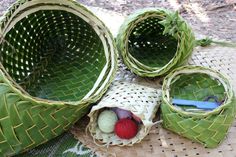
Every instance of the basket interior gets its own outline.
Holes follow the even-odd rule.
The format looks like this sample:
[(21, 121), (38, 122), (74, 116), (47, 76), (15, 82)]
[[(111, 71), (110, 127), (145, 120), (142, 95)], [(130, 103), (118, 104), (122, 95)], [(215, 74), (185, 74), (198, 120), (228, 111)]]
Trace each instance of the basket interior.
[[(200, 73), (194, 73), (190, 74), (180, 74), (178, 79), (170, 85), (170, 96), (171, 98), (182, 99), (190, 100), (203, 101), (208, 97), (210, 96), (214, 96), (218, 98), (218, 101), (222, 101), (226, 99), (225, 96), (225, 89), (223, 85), (217, 80), (206, 74)], [(208, 100), (211, 101), (215, 101), (213, 100)]]
[(177, 50), (178, 41), (173, 37), (169, 35), (163, 35), (163, 32), (164, 28), (160, 23), (159, 25), (160, 18), (158, 17), (149, 17), (137, 23), (136, 25), (132, 30), (128, 38), (128, 52), (137, 60), (141, 63), (147, 66), (152, 67), (162, 67), (168, 63), (174, 56)]
[(25, 17), (15, 24), (5, 36), (5, 41), (9, 41), (1, 44), (1, 62), (6, 70), (13, 79), (24, 88), (27, 92), (33, 96), (51, 100), (64, 101), (77, 101), (83, 98), (92, 88), (99, 76), (106, 63), (106, 59), (102, 42), (101, 40), (95, 31), (86, 21), (72, 13), (61, 10), (40, 10)]

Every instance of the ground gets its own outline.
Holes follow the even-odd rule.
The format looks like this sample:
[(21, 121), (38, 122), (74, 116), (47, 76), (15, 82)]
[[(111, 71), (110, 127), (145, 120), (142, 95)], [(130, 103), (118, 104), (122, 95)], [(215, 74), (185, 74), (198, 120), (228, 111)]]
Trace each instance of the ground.
[(137, 9), (140, 9), (146, 7), (161, 7), (179, 11), (184, 18), (188, 21), (193, 28), (196, 33), (200, 33), (204, 35), (220, 39), (224, 39), (234, 41), (236, 41), (236, 0), (176, 0), (136, 0), (138, 1), (130, 0), (79, 0), (80, 2), (89, 6), (96, 6), (110, 10), (113, 10), (117, 12), (122, 13), (126, 15), (131, 13)]
[[(236, 0), (176, 0), (136, 0), (138, 1), (130, 0), (77, 0), (85, 5), (89, 6), (93, 6), (115, 11), (123, 14), (127, 15), (131, 13), (137, 9), (140, 9), (146, 7), (159, 7), (166, 8), (174, 10), (178, 10), (183, 17), (187, 20), (194, 30), (196, 34), (200, 34), (214, 38), (219, 39), (230, 40), (236, 42)], [(3, 13), (15, 0), (0, 0), (0, 15), (4, 14)]]

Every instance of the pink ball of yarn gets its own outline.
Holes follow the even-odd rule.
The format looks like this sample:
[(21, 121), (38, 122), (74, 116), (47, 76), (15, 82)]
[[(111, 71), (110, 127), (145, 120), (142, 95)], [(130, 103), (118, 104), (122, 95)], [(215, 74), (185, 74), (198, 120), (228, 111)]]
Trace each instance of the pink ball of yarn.
[(136, 135), (138, 131), (138, 126), (133, 120), (129, 119), (122, 119), (118, 121), (117, 121), (115, 125), (115, 131), (116, 135), (122, 139), (130, 139), (136, 136)]
[(119, 119), (130, 118), (131, 120), (132, 116), (132, 113), (129, 111), (118, 108), (116, 108), (115, 111)]

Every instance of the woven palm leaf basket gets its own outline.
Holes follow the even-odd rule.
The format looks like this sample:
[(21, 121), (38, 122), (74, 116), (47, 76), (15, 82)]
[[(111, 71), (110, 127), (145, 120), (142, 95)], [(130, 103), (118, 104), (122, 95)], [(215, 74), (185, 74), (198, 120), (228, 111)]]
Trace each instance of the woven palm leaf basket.
[[(161, 109), (162, 113), (161, 116), (163, 120), (163, 126), (168, 129), (176, 133), (200, 143), (207, 147), (212, 148), (217, 147), (224, 139), (235, 118), (236, 110), (236, 103), (232, 87), (229, 82), (228, 79), (218, 72), (208, 68), (196, 66), (185, 66), (177, 69), (168, 74), (164, 80), (163, 84), (162, 93), (162, 102)], [(205, 110), (191, 109), (172, 105), (173, 99), (178, 99), (191, 100), (202, 101), (209, 96), (213, 96), (218, 98), (222, 102), (219, 106), (214, 109), (210, 110)]]
[(136, 12), (127, 17), (127, 18), (122, 25), (117, 36), (117, 46), (125, 64), (131, 71), (140, 76), (151, 77), (159, 76), (167, 74), (171, 70), (183, 64), (192, 52), (193, 48), (195, 44), (195, 38), (191, 29), (187, 23), (179, 16), (177, 12), (173, 12), (169, 10), (154, 8), (149, 8), (147, 9), (143, 9)]
[(117, 53), (114, 45), (114, 41), (109, 31), (103, 23), (93, 14), (75, 1), (67, 0), (21, 0), (14, 3), (1, 19), (0, 26), (0, 32), (1, 36), (0, 45), (0, 118), (0, 156), (10, 156), (25, 151), (43, 143), (57, 136), (66, 130), (89, 110), (89, 105), (97, 101), (104, 94), (111, 82), (114, 76), (117, 64)]
[[(87, 129), (90, 133), (93, 138), (94, 142), (99, 146), (107, 146), (111, 145), (126, 146), (131, 146), (135, 144), (140, 142), (149, 132), (152, 126), (159, 122), (152, 122), (160, 105), (161, 95), (161, 89), (156, 89), (144, 86), (126, 82), (116, 81), (111, 86), (111, 87), (107, 93), (97, 105), (93, 106), (89, 114), (90, 120)], [(143, 122), (139, 127), (138, 132), (135, 137), (128, 139), (122, 139), (117, 136), (114, 132), (110, 133), (105, 133), (101, 130), (98, 125), (98, 119), (99, 115), (103, 110), (109, 108), (117, 108), (131, 112)]]

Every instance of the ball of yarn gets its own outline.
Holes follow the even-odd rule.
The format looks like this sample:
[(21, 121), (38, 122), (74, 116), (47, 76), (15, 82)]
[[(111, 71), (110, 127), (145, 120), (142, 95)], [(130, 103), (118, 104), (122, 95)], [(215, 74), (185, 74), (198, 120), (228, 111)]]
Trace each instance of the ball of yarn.
[(117, 122), (115, 125), (115, 131), (116, 135), (122, 139), (130, 139), (136, 136), (136, 135), (138, 131), (138, 126), (133, 120), (129, 119), (122, 119), (118, 121)]
[(116, 108), (115, 111), (119, 119), (130, 118), (132, 118), (132, 113), (130, 111), (118, 108)]
[(114, 127), (118, 119), (116, 113), (110, 110), (105, 110), (99, 114), (98, 121), (98, 126), (101, 131), (105, 133), (112, 133), (114, 131)]

